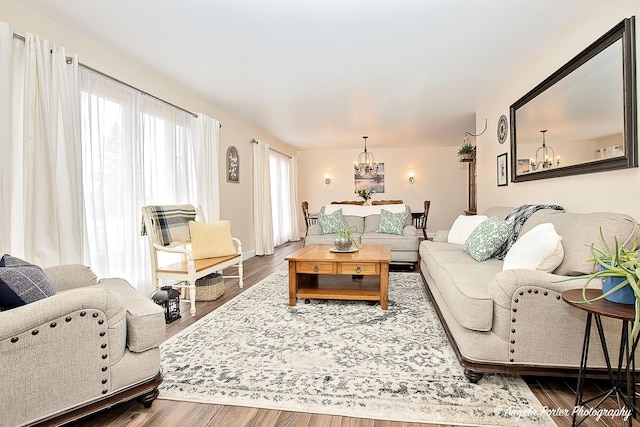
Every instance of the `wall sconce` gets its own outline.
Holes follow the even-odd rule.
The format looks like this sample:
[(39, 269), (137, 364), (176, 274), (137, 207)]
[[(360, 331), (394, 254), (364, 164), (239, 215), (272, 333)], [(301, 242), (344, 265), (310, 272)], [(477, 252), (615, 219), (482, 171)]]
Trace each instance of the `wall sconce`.
[(409, 183), (412, 184), (415, 182), (414, 173), (415, 172), (411, 171), (408, 174), (409, 179)]
[(325, 173), (324, 176), (326, 186), (327, 185), (329, 185), (331, 181), (330, 179), (330, 175), (329, 173)]

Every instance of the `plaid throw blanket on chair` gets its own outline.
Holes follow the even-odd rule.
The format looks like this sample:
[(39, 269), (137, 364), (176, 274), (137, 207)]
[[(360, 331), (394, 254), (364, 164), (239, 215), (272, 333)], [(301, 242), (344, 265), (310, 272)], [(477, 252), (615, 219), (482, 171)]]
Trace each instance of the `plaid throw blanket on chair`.
[(564, 208), (558, 205), (553, 205), (540, 204), (536, 205), (523, 205), (513, 210), (505, 219), (505, 220), (513, 223), (513, 229), (511, 235), (507, 240), (493, 255), (493, 257), (503, 260), (511, 246), (514, 244), (525, 222), (532, 214), (541, 209), (548, 209), (564, 211)]
[[(195, 208), (191, 205), (165, 205), (161, 206), (150, 206), (151, 216), (152, 221), (155, 228), (156, 235), (162, 245), (167, 246), (175, 241), (186, 242), (190, 241), (189, 221), (194, 221), (196, 216)], [(143, 224), (141, 235), (146, 235), (147, 231)]]

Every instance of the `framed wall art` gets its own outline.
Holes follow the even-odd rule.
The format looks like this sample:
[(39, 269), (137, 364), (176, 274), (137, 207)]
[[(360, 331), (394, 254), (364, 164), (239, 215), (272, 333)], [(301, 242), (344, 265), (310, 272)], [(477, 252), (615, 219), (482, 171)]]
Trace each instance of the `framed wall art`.
[(231, 146), (227, 150), (226, 157), (227, 182), (234, 183), (239, 183), (239, 155), (236, 146)]
[(360, 189), (367, 189), (379, 194), (385, 192), (384, 177), (384, 163), (378, 163), (379, 166), (377, 175), (375, 177), (367, 178), (360, 177), (354, 173), (354, 192), (356, 192)]
[(497, 186), (508, 186), (507, 171), (508, 171), (507, 164), (507, 152), (497, 156)]

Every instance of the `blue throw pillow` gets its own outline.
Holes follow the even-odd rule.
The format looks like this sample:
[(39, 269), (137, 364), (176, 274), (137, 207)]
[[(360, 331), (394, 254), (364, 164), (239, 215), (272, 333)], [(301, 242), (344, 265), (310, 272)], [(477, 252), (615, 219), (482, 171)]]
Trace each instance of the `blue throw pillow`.
[(397, 213), (393, 213), (385, 209), (381, 209), (380, 219), (379, 226), (377, 232), (381, 233), (390, 234), (394, 234), (401, 235), (403, 232), (405, 224), (407, 217), (407, 211)]
[(321, 212), (318, 213), (318, 221), (321, 227), (323, 234), (328, 234), (337, 233), (340, 229), (348, 228), (342, 217), (342, 210), (341, 208), (330, 214), (325, 214)]
[(29, 263), (18, 258), (5, 254), (0, 261), (0, 307), (7, 309), (18, 307), (53, 295), (55, 294), (55, 289), (51, 282), (40, 267)]

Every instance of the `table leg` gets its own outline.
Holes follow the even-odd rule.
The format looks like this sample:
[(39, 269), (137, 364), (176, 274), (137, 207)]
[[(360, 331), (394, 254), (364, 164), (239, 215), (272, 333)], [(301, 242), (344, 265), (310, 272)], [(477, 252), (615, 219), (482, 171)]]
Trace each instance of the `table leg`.
[(380, 305), (382, 310), (387, 310), (388, 306), (388, 293), (389, 271), (389, 263), (381, 263), (380, 270)]
[(289, 269), (288, 273), (289, 285), (289, 306), (295, 306), (297, 299), (298, 279), (296, 271), (295, 261), (289, 261)]
[(572, 422), (572, 427), (576, 426), (582, 422), (584, 419), (580, 421), (580, 423), (576, 423), (577, 419), (577, 413), (576, 409), (582, 406), (582, 399), (587, 362), (591, 328), (592, 317), (592, 313), (588, 312), (587, 317), (584, 338), (577, 385), (576, 392), (576, 398)]

